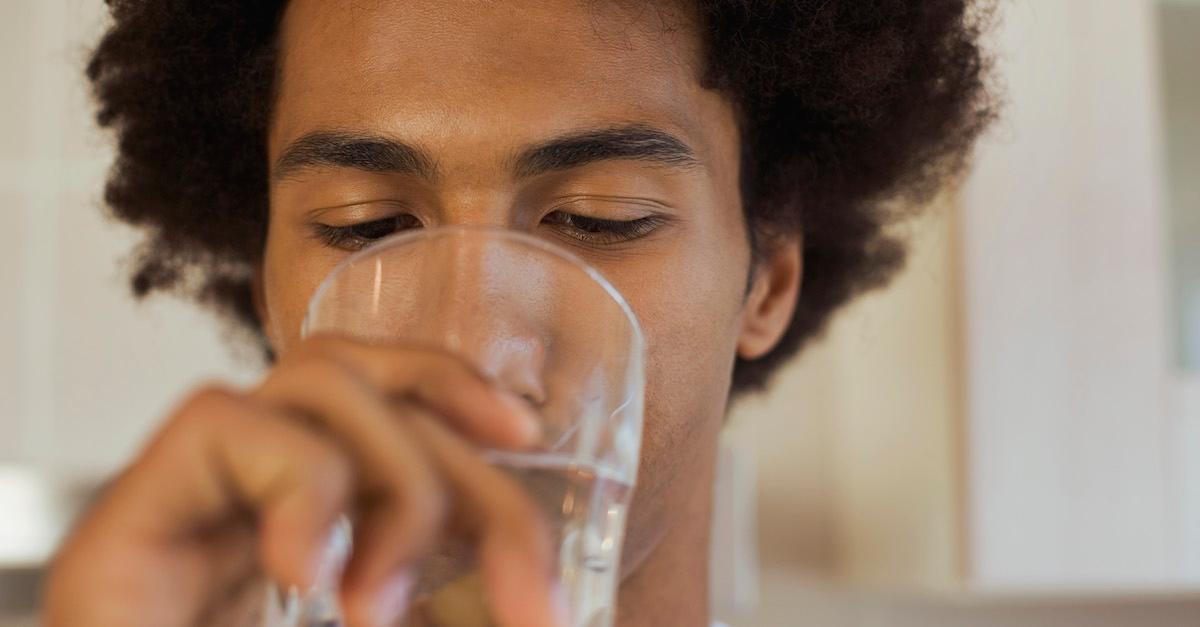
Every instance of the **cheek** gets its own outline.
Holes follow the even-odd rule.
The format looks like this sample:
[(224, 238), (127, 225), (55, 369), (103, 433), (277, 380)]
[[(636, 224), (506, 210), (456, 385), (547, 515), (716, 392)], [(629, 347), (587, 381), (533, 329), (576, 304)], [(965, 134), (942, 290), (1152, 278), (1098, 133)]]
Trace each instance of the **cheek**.
[(648, 342), (647, 367), (649, 389), (654, 395), (653, 401), (662, 409), (677, 414), (679, 408), (691, 408), (693, 415), (673, 417), (687, 422), (722, 413), (738, 337), (750, 252), (742, 234), (740, 216), (730, 217), (722, 213), (714, 220), (695, 225), (676, 242), (670, 260), (654, 270), (655, 278), (637, 297), (639, 302), (635, 307), (642, 319)]
[(647, 403), (649, 428), (668, 430), (721, 414), (737, 339), (740, 291), (729, 278), (721, 275), (734, 269), (716, 264), (695, 263), (664, 279), (652, 300), (641, 309), (647, 338)]
[(670, 446), (701, 425), (718, 421), (723, 414), (735, 352), (750, 252), (740, 235), (740, 224), (717, 223), (693, 226), (672, 240), (668, 249), (635, 265), (621, 277), (612, 277), (639, 317), (647, 339), (647, 394), (646, 461), (659, 445)]
[(623, 570), (631, 573), (680, 517), (692, 515), (687, 502), (695, 491), (695, 483), (708, 477), (711, 450), (723, 419), (740, 325), (741, 306), (750, 254), (740, 234), (740, 223), (718, 223), (704, 228), (696, 226), (675, 240), (666, 252), (610, 277), (640, 318), (647, 341), (646, 417), (637, 490), (631, 507)]
[(302, 324), (309, 300), (320, 283), (336, 264), (339, 259), (323, 254), (315, 254), (312, 246), (293, 241), (281, 235), (275, 228), (271, 230), (264, 256), (263, 283), (264, 305), (267, 313), (266, 330), (274, 351), (280, 355), (286, 353), (299, 339)]

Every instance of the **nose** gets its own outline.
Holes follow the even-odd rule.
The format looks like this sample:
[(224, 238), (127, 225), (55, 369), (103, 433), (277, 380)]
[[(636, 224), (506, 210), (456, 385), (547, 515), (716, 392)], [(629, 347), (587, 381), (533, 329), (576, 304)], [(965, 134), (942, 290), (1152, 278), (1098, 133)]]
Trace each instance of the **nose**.
[(412, 304), (425, 309), (408, 318), (412, 325), (408, 331), (417, 342), (440, 346), (461, 357), (501, 388), (526, 399), (539, 406), (547, 399), (543, 376), (549, 341), (547, 320), (552, 304), (551, 283), (544, 275), (546, 270), (526, 250), (483, 239), (452, 238), (441, 242), (419, 260), (413, 293), (424, 295), (425, 302)]

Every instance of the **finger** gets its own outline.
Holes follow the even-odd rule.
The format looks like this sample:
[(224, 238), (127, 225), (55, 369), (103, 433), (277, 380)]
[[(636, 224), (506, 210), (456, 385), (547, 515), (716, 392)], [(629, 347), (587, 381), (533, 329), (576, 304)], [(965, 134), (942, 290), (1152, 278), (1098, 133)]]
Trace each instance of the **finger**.
[[(276, 415), (230, 390), (212, 387), (199, 391), (186, 401), (134, 462), (109, 487), (65, 545), (56, 561), (51, 594), (62, 602), (49, 602), (48, 607), (86, 618), (86, 625), (161, 625), (190, 624), (228, 581), (232, 570), (242, 571), (248, 566), (245, 557), (253, 543), (220, 541), (240, 537), (238, 512), (260, 512), (270, 542), (262, 550), (262, 566), (274, 579), (304, 585), (311, 576), (308, 557), (319, 551), (323, 531), (343, 508), (351, 483), (347, 463), (340, 452), (290, 420)], [(51, 624), (84, 624), (67, 617), (52, 617)]]
[[(396, 412), (395, 404), (390, 403), (365, 381), (338, 362), (321, 357), (280, 365), (254, 394), (256, 398), (304, 414), (344, 448), (354, 460), (358, 481), (355, 506), (354, 554), (360, 556), (360, 594), (372, 598), (377, 597), (388, 575), (409, 564), (433, 544), (447, 508), (442, 483), (423, 450)], [(375, 524), (387, 533), (363, 533)]]
[(516, 481), (482, 459), (469, 444), (448, 430), (433, 416), (419, 411), (411, 420), (411, 428), (427, 445), (435, 464), (458, 498), (458, 514), (478, 540), (483, 578), (494, 617), (502, 627), (548, 627), (565, 624), (564, 609), (557, 593), (552, 567), (554, 554), (546, 521), (531, 497)]
[(526, 401), (498, 387), (465, 361), (450, 353), (426, 347), (385, 347), (369, 345), (333, 336), (317, 336), (306, 341), (296, 352), (298, 358), (314, 355), (335, 359), (357, 371), (376, 387), (417, 401), (445, 418), (459, 430), (484, 443), (510, 448), (525, 448), (538, 442), (542, 432), (541, 420)]
[[(275, 580), (288, 585), (311, 586), (317, 560), (323, 554), (325, 540), (340, 513), (346, 511), (354, 485), (354, 472), (349, 458), (338, 447), (276, 409), (242, 394), (219, 390), (200, 393), (178, 425), (178, 432), (168, 433), (153, 455), (165, 458), (161, 465), (171, 464), (187, 470), (183, 484), (195, 486), (194, 493), (167, 479), (176, 473), (162, 472), (162, 487), (172, 494), (162, 510), (149, 514), (172, 529), (203, 527), (206, 522), (217, 524), (239, 511), (256, 514), (260, 524), (260, 553), (265, 571)], [(153, 459), (142, 469), (145, 474), (158, 473)], [(134, 497), (144, 502), (144, 492)]]

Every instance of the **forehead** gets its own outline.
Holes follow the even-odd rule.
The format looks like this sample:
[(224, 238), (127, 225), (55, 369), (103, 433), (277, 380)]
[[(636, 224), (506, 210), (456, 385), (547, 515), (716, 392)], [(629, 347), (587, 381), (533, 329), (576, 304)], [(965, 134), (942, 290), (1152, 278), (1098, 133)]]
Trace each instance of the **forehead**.
[(713, 94), (699, 87), (700, 41), (691, 19), (677, 10), (640, 1), (631, 7), (613, 0), (540, 0), (516, 1), (442, 0), (292, 0), (281, 28), (279, 89), (272, 129), (272, 149), (316, 127), (355, 127), (396, 131), (436, 145), (440, 135), (451, 134), (459, 141), (494, 141), (497, 130), (513, 133), (536, 126), (538, 135), (590, 124), (639, 121), (675, 128), (687, 135), (699, 135), (707, 109), (717, 105)]

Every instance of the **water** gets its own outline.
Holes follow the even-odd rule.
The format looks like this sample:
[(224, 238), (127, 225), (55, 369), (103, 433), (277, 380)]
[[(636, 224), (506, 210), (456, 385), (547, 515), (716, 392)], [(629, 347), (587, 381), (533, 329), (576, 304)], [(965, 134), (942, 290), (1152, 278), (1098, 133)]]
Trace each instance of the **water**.
[[(490, 462), (508, 473), (525, 488), (539, 506), (553, 534), (554, 546), (558, 547), (559, 576), (572, 616), (572, 627), (602, 627), (611, 624), (618, 576), (620, 551), (631, 486), (613, 473), (572, 463), (569, 458), (527, 454), (493, 453)], [(438, 551), (418, 567), (418, 579), (411, 614), (402, 625), (406, 627), (490, 627), (492, 623), (483, 602), (483, 590), (473, 546), (448, 537)]]
[[(571, 615), (570, 627), (609, 627), (612, 623), (626, 513), (632, 489), (629, 481), (609, 470), (573, 463), (567, 456), (557, 456), (494, 452), (488, 455), (491, 462), (511, 475), (536, 501), (547, 521), (557, 548), (558, 573)], [(417, 565), (417, 581), (409, 613), (400, 625), (404, 627), (490, 627), (494, 624), (488, 614), (474, 546), (466, 540), (447, 535), (432, 556)], [(306, 624), (310, 627), (336, 627), (339, 623), (330, 613), (326, 603), (309, 601)]]

